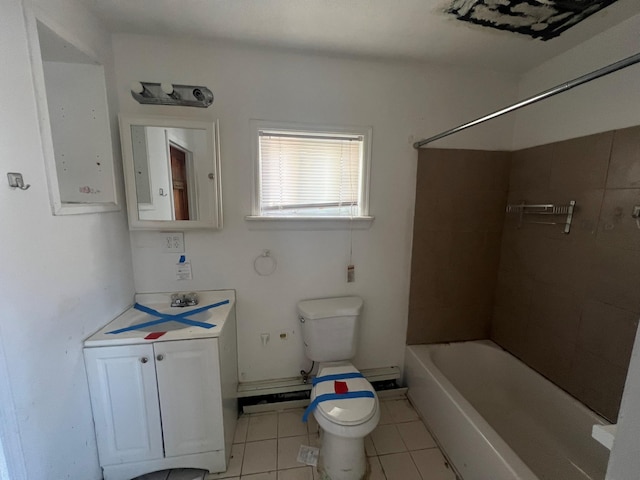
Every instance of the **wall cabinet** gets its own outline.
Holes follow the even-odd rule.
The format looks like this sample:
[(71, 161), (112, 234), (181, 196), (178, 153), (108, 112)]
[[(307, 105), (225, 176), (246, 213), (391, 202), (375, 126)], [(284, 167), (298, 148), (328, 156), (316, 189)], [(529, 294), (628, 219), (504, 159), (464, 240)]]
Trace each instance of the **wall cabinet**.
[(112, 146), (111, 125), (107, 95), (105, 68), (102, 63), (109, 58), (102, 52), (95, 52), (90, 45), (79, 42), (74, 32), (68, 31), (53, 21), (46, 12), (29, 1), (30, 6), (25, 8), (34, 86), (39, 116), (41, 138), (53, 215), (81, 214), (116, 211), (121, 209), (118, 199)]
[(105, 480), (128, 480), (139, 475), (168, 468), (200, 468), (215, 472), (226, 471), (237, 414), (236, 394), (229, 391), (237, 372), (234, 323), (232, 338), (219, 337), (88, 348), (84, 350), (100, 460)]

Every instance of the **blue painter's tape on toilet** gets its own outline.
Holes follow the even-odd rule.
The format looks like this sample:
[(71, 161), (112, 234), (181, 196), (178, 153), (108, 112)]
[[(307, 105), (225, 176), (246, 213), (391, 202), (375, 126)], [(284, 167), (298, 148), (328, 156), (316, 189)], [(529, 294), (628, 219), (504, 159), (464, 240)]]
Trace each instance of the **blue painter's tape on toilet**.
[(364, 378), (361, 372), (346, 372), (348, 373), (335, 374), (327, 375), (316, 377), (312, 380), (312, 385), (314, 386), (320, 383), (328, 381), (341, 380), (353, 378)]
[(303, 422), (307, 422), (308, 416), (319, 404), (326, 401), (335, 400), (343, 400), (357, 398), (375, 398), (375, 394), (371, 391), (365, 391), (355, 391), (349, 392), (342, 394), (331, 393), (319, 395), (319, 396), (315, 398), (305, 410), (302, 419)]

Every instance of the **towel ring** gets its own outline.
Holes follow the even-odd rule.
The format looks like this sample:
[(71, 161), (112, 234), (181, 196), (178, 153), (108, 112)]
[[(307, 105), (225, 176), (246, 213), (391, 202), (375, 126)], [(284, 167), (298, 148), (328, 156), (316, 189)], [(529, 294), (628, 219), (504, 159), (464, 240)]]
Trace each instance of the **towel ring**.
[(276, 269), (277, 265), (277, 261), (271, 255), (269, 250), (264, 250), (261, 254), (255, 258), (253, 265), (256, 273), (261, 276), (268, 276), (272, 274)]

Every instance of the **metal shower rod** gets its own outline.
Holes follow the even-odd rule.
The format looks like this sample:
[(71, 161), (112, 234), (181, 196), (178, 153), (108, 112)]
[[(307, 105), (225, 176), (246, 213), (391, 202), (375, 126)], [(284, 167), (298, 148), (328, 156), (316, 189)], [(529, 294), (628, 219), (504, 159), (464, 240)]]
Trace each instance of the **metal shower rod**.
[(412, 146), (417, 149), (424, 145), (469, 128), (537, 102), (568, 90), (573, 88), (640, 62), (640, 53), (636, 54), (614, 63), (547, 90), (514, 104), (474, 120), (431, 137), (415, 142)]

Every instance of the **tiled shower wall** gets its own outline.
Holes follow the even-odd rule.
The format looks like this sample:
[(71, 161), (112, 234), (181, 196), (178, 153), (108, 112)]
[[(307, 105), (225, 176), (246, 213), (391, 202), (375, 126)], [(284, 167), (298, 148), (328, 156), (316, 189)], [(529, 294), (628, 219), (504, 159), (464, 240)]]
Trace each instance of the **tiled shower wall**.
[[(511, 153), (428, 149), (420, 151), (417, 185), (408, 334), (408, 344), (490, 338), (610, 420), (616, 419), (640, 311), (640, 228), (631, 216), (633, 205), (640, 205), (640, 126), (536, 147)], [(519, 224), (518, 214), (503, 214), (506, 201), (510, 203), (578, 203), (569, 235), (563, 233), (563, 225)], [(563, 221), (563, 217), (526, 216), (524, 220)]]
[[(525, 224), (518, 228), (518, 214), (507, 214), (504, 225), (494, 310), (491, 329), (491, 338), (557, 384), (612, 421), (616, 421), (635, 333), (640, 315), (640, 229), (631, 215), (634, 205), (640, 205), (640, 126), (565, 141), (514, 152), (510, 172), (508, 202), (563, 203), (576, 199), (577, 209), (569, 235), (562, 234), (562, 226)], [(528, 216), (525, 220), (551, 220), (543, 217)], [(554, 220), (563, 221), (562, 215)]]
[(413, 344), (485, 338), (489, 337), (500, 249), (500, 243), (509, 178), (509, 152), (430, 149), (424, 149), (419, 152), (412, 260), (411, 284), (407, 343)]

